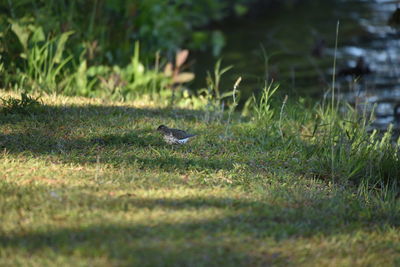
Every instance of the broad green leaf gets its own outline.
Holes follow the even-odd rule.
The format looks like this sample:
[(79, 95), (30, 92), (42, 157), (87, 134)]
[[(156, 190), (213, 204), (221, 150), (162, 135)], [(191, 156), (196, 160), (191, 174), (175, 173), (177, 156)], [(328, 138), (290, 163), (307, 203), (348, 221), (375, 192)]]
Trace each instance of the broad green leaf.
[(58, 40), (57, 45), (57, 47), (55, 55), (53, 59), (53, 63), (60, 63), (62, 59), (62, 55), (65, 47), (65, 45), (69, 37), (70, 36), (74, 33), (73, 31), (70, 31), (62, 33)]
[(25, 27), (21, 25), (16, 21), (10, 19), (9, 22), (11, 24), (11, 28), (17, 37), (25, 52), (26, 50), (27, 52), (29, 37), (31, 33), (28, 27)]
[(31, 39), (32, 42), (40, 42), (45, 40), (45, 35), (42, 27), (40, 26), (38, 27), (33, 27), (33, 33)]

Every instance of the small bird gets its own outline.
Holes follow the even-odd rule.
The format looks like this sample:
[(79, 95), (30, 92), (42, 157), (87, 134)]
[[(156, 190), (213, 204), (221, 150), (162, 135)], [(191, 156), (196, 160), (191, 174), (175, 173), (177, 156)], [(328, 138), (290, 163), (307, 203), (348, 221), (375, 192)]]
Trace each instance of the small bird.
[(169, 128), (168, 127), (164, 125), (160, 125), (157, 129), (157, 131), (161, 132), (164, 136), (164, 140), (169, 144), (185, 144), (190, 138), (196, 136), (193, 134), (189, 134), (186, 132), (182, 130)]
[(393, 110), (394, 122), (395, 122), (399, 124), (400, 124), (400, 103), (396, 104)]
[(372, 71), (368, 65), (365, 61), (364, 57), (360, 56), (357, 60), (356, 65), (355, 67), (350, 67), (339, 70), (338, 75), (339, 76), (353, 76), (360, 77), (372, 73)]

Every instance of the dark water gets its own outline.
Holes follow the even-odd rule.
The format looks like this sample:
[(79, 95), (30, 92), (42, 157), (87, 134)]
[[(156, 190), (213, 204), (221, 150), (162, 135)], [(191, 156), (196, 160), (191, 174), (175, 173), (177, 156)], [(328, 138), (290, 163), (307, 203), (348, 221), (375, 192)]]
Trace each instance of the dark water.
[[(222, 52), (223, 65), (233, 65), (234, 69), (228, 72), (224, 79), (225, 90), (229, 90), (239, 75), (243, 78), (240, 88), (245, 97), (258, 92), (265, 79), (273, 79), (281, 84), (281, 89), (290, 96), (303, 96), (322, 97), (332, 85), (333, 62), (337, 23), (339, 22), (339, 30), (336, 72), (346, 73), (362, 57), (366, 66), (370, 69), (371, 73), (354, 82), (354, 76), (350, 75), (337, 77), (336, 89), (341, 91), (340, 96), (350, 102), (369, 109), (376, 103), (376, 127), (386, 127), (387, 123), (394, 121), (393, 108), (400, 100), (400, 33), (388, 25), (388, 19), (398, 6), (394, 1), (372, 0), (302, 0), (296, 4), (263, 10), (255, 19), (251, 17), (217, 26), (226, 36), (226, 45)], [(205, 71), (212, 69), (216, 59), (208, 52), (196, 55), (196, 87), (204, 85)], [(268, 57), (268, 63), (263, 55), (263, 49)]]

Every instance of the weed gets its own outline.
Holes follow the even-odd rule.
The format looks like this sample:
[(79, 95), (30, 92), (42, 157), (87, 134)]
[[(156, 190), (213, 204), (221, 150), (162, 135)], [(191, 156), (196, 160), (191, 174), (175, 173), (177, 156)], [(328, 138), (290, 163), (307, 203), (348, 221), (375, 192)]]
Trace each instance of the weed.
[(204, 120), (207, 122), (218, 121), (222, 120), (225, 109), (225, 104), (224, 99), (232, 95), (233, 91), (224, 93), (220, 93), (220, 81), (222, 76), (233, 67), (229, 66), (221, 69), (221, 60), (218, 60), (214, 67), (214, 71), (213, 76), (209, 71), (207, 74), (207, 88), (199, 90), (199, 94), (205, 98), (207, 102), (205, 108), (206, 112)]
[(26, 93), (21, 93), (21, 98), (19, 99), (13, 97), (5, 98), (0, 98), (2, 102), (2, 106), (1, 111), (4, 114), (25, 114), (25, 115), (33, 113), (38, 111), (42, 107), (42, 103), (39, 97), (35, 98), (31, 96), (30, 96)]
[(268, 84), (266, 81), (262, 91), (261, 97), (259, 101), (258, 102), (253, 94), (253, 96), (254, 102), (258, 104), (254, 105), (254, 114), (256, 121), (261, 123), (264, 126), (268, 126), (273, 118), (275, 113), (271, 106), (271, 99), (274, 94), (275, 94), (279, 87), (279, 85), (276, 85), (272, 82)]

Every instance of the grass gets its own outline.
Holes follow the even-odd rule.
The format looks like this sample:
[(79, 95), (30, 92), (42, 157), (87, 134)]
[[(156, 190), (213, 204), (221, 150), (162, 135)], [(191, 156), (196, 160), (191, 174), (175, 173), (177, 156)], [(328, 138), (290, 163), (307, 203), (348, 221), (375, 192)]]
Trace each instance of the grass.
[[(390, 154), (391, 148), (384, 146), (379, 150), (363, 143), (352, 149), (358, 139), (350, 132), (355, 141), (350, 144), (336, 127), (337, 138), (332, 149), (330, 135), (324, 138), (323, 123), (316, 124), (312, 114), (285, 100), (285, 108), (278, 107), (275, 117), (268, 115), (273, 105), (264, 110), (269, 123), (262, 123), (232, 115), (229, 139), (222, 136), (227, 126), (219, 121), (205, 122), (205, 112), (188, 109), (172, 109), (149, 102), (114, 102), (107, 100), (49, 95), (42, 97), (43, 106), (38, 112), (27, 114), (14, 113), (0, 114), (0, 175), (0, 207), (1, 213), (0, 236), (0, 265), (5, 266), (154, 266), (289, 266), (394, 266), (400, 264), (400, 203), (393, 188), (383, 192), (378, 187), (358, 182), (359, 177), (368, 173), (365, 164), (352, 167), (351, 163), (371, 159), (380, 151)], [(186, 129), (198, 134), (187, 146), (172, 146), (165, 144), (155, 130), (161, 124)], [(335, 153), (335, 177), (331, 177), (330, 160), (331, 148)], [(1, 98), (16, 97), (11, 93), (1, 92)], [(353, 151), (372, 148), (364, 151), (365, 159)], [(395, 172), (387, 172), (385, 178), (395, 178)], [(398, 160), (390, 157), (385, 162), (394, 164)], [(326, 114), (319, 114), (322, 122)], [(344, 158), (349, 152), (352, 158)], [(379, 175), (379, 170), (370, 174)]]

